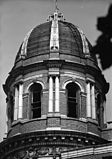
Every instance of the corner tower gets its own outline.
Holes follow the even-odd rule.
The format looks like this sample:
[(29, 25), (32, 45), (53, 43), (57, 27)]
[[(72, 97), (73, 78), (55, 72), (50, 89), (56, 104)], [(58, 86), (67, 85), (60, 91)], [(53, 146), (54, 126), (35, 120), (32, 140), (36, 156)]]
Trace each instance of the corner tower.
[(105, 96), (108, 91), (109, 87), (98, 66), (96, 58), (91, 52), (92, 46), (80, 28), (64, 20), (63, 14), (56, 9), (53, 15), (49, 16), (48, 22), (39, 25), (32, 29), (27, 35), (21, 45), (16, 57), (14, 66), (11, 71), (3, 87), (7, 97), (7, 109), (8, 123), (7, 121), (8, 128), (7, 139), (0, 144), (0, 151), (1, 159), (24, 159), (48, 158), (50, 157), (57, 158), (61, 157), (62, 152), (77, 148), (96, 145), (108, 142), (102, 138), (102, 130), (105, 126), (105, 104), (106, 98)]

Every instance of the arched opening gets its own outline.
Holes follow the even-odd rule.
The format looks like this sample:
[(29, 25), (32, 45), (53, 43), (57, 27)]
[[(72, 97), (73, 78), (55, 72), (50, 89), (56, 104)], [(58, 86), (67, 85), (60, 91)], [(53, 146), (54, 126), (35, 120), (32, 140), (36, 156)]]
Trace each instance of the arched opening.
[(14, 120), (14, 99), (13, 95), (10, 94), (6, 100), (7, 104), (7, 114), (8, 120), (12, 123)]
[(67, 92), (67, 116), (70, 117), (74, 118), (78, 118), (80, 114), (80, 89), (78, 85), (73, 82), (72, 82), (68, 84), (67, 84), (66, 88)]
[(10, 97), (10, 101), (11, 113), (10, 120), (11, 118), (11, 124), (14, 120), (14, 102), (12, 94)]
[(101, 118), (100, 110), (101, 104), (101, 95), (99, 94), (97, 94), (96, 105), (96, 116), (98, 123), (99, 127), (100, 126)]
[(41, 102), (42, 88), (41, 84), (37, 83), (33, 83), (35, 84), (31, 85), (30, 90), (30, 105), (31, 115), (30, 115), (32, 119), (36, 118), (40, 118), (41, 116)]

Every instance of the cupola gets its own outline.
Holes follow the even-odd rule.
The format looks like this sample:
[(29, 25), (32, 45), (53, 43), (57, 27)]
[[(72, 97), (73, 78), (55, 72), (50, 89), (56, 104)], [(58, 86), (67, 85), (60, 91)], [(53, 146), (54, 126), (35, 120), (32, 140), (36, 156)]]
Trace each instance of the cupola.
[(19, 156), (23, 151), (25, 147), (24, 154), (32, 152), (33, 154), (38, 152), (38, 156), (46, 155), (59, 155), (63, 151), (75, 148), (97, 144), (106, 143), (107, 141), (102, 138), (102, 129), (106, 126), (105, 115), (105, 111), (106, 93), (108, 92), (109, 86), (104, 77), (97, 63), (97, 60), (95, 56), (92, 52), (92, 46), (85, 35), (79, 27), (71, 23), (66, 21), (62, 13), (56, 8), (55, 12), (49, 16), (48, 21), (35, 27), (27, 34), (22, 43), (16, 57), (14, 65), (3, 87), (7, 97), (7, 105), (8, 125), (7, 142), (2, 143), (7, 147), (11, 145), (7, 153), (5, 148), (6, 159), (13, 149), (12, 159), (15, 157), (15, 151)]

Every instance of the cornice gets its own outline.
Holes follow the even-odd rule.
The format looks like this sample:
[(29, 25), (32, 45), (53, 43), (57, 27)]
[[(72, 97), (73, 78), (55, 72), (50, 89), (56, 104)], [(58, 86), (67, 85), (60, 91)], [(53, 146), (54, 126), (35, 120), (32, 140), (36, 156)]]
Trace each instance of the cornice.
[(22, 134), (9, 138), (8, 138), (1, 143), (0, 146), (0, 156), (2, 156), (2, 159), (6, 156), (13, 153), (24, 149), (28, 149), (31, 147), (35, 148), (38, 147), (53, 147), (55, 144), (55, 147), (69, 147), (74, 148), (84, 146), (95, 145), (103, 143), (106, 143), (106, 140), (104, 140), (96, 136), (89, 134), (85, 134), (80, 132), (76, 132), (57, 130), (53, 131), (53, 130), (51, 131), (47, 131), (31, 132), (26, 134)]

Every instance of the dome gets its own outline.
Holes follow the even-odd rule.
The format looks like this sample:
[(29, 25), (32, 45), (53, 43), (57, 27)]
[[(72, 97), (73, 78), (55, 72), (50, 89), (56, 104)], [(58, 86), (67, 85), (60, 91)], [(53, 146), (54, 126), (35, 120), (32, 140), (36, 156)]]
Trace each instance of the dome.
[(85, 35), (78, 27), (64, 20), (63, 15), (56, 10), (53, 15), (50, 16), (48, 22), (35, 27), (27, 34), (21, 45), (15, 61), (15, 64), (8, 76), (4, 85), (3, 86), (4, 92), (6, 93), (7, 111), (7, 139), (0, 144), (0, 153), (1, 159), (30, 158), (58, 158), (62, 157), (62, 153), (66, 151), (77, 150), (94, 146), (108, 143), (106, 137), (103, 137), (103, 130), (105, 130), (106, 125), (105, 121), (106, 99), (106, 93), (108, 92), (109, 86), (101, 72), (97, 64), (95, 56), (91, 52), (92, 47)]
[[(37, 57), (39, 60), (39, 57), (43, 55), (43, 60), (48, 60), (51, 56), (53, 59), (59, 57), (57, 58), (63, 60), (65, 60), (65, 55), (66, 57), (66, 59), (71, 60), (71, 58), (73, 62), (77, 62), (76, 60), (80, 59), (81, 58), (85, 58), (87, 57), (91, 59), (97, 63), (96, 60), (95, 56), (91, 54), (91, 51), (92, 47), (90, 43), (80, 28), (76, 26), (71, 23), (65, 21), (62, 14), (57, 12), (54, 13), (54, 14), (50, 16), (48, 22), (41, 24), (32, 29), (26, 36), (20, 48), (16, 57), (15, 63), (16, 63), (22, 59), (26, 59), (26, 60), (30, 58)], [(57, 55), (58, 52), (58, 56)]]

